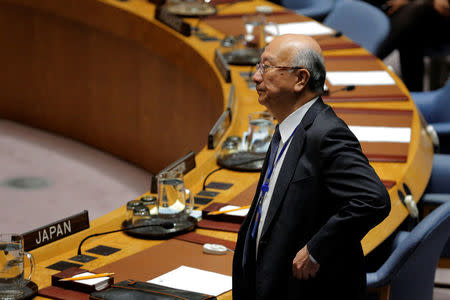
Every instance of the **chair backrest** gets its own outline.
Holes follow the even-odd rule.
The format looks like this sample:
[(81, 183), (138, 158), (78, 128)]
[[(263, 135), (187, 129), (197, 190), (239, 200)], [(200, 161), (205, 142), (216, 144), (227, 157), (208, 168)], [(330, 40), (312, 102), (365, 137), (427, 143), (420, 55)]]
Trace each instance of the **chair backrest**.
[(435, 154), (433, 158), (432, 173), (426, 189), (426, 193), (441, 194), (450, 194), (450, 186), (449, 182), (450, 176), (450, 155), (446, 154)]
[[(444, 245), (449, 238), (450, 230), (450, 202), (440, 206), (418, 224), (399, 245), (392, 253), (385, 263), (374, 273), (367, 273), (368, 287), (389, 284), (391, 285), (390, 294), (390, 300), (432, 300), (435, 272), (440, 255)], [(372, 284), (377, 280), (377, 285)]]
[(280, 0), (280, 1), (282, 5), (283, 6), (290, 9), (297, 9), (310, 7), (315, 5), (314, 4), (315, 0)]
[(450, 80), (448, 80), (445, 86), (439, 89), (438, 94), (437, 92), (433, 101), (433, 106), (431, 114), (431, 123), (450, 122)]
[(376, 7), (364, 2), (347, 0), (337, 2), (334, 8), (328, 16), (324, 19), (324, 24), (341, 32), (348, 37), (361, 45), (373, 54), (376, 55), (380, 44), (388, 35), (390, 28), (390, 22), (388, 18), (381, 10)]

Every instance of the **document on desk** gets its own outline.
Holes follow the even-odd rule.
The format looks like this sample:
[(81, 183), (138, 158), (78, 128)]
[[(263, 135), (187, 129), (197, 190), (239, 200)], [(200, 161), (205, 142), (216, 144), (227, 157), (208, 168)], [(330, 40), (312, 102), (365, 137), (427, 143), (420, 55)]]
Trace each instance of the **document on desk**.
[(230, 276), (185, 266), (180, 266), (180, 267), (158, 277), (148, 281), (147, 282), (164, 286), (215, 296), (217, 296), (232, 289), (232, 277)]
[(234, 210), (226, 213), (224, 214), (235, 216), (241, 216), (245, 217), (248, 214), (249, 208), (245, 208), (241, 209), (240, 208), (239, 206), (229, 205), (227, 205), (219, 209), (219, 211), (223, 211)]
[[(308, 21), (304, 22), (297, 22), (280, 24), (276, 27), (271, 26), (266, 28), (265, 31), (273, 35), (277, 35), (277, 33), (280, 35), (289, 34), (301, 34), (313, 36), (315, 35), (319, 35), (332, 34), (336, 32), (332, 29), (315, 21)], [(277, 29), (278, 27), (278, 31), (276, 33)]]
[(396, 85), (394, 80), (387, 71), (331, 71), (326, 74), (327, 79), (333, 86), (360, 85)]
[(371, 126), (349, 126), (349, 129), (353, 132), (360, 142), (379, 142), (402, 143), (409, 143), (411, 136), (411, 128), (407, 127), (393, 127)]

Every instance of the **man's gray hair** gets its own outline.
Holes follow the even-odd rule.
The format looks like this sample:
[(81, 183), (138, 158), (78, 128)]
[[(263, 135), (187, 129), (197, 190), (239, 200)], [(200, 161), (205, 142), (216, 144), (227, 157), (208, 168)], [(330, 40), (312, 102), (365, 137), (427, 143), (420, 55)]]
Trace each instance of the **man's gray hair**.
[(322, 55), (312, 49), (302, 49), (292, 58), (292, 66), (299, 67), (303, 67), (308, 70), (310, 74), (310, 78), (308, 84), (310, 90), (318, 93), (322, 93), (325, 81), (326, 74), (326, 70), (324, 64), (324, 60)]

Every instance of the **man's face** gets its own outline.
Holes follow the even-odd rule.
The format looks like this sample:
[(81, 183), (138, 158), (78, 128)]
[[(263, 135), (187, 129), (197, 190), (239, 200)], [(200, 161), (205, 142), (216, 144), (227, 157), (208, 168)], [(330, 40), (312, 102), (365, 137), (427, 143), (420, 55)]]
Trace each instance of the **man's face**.
[[(296, 72), (292, 72), (286, 69), (270, 68), (266, 68), (263, 75), (261, 70), (257, 70), (253, 76), (252, 80), (256, 83), (256, 89), (259, 95), (258, 102), (266, 107), (271, 112), (276, 105), (283, 105), (284, 101), (295, 97), (294, 86), (297, 80)], [(291, 66), (291, 60), (292, 54), (288, 51), (281, 49), (281, 43), (277, 40), (275, 40), (267, 46), (261, 57), (260, 64), (267, 66)]]

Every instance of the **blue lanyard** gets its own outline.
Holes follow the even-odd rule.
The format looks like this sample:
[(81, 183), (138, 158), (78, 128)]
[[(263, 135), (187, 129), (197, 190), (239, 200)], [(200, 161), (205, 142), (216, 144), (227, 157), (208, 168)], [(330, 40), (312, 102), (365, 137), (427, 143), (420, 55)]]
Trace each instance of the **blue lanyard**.
[(274, 163), (270, 164), (269, 163), (269, 168), (267, 172), (267, 175), (263, 184), (261, 187), (261, 192), (258, 201), (255, 219), (251, 233), (252, 238), (255, 238), (256, 236), (257, 229), (260, 221), (262, 209), (262, 203), (266, 193), (269, 191), (269, 182), (274, 168), (282, 156), (299, 125), (298, 125), (284, 144)]
[(260, 198), (263, 198), (266, 193), (268, 192), (269, 188), (269, 184), (270, 178), (275, 167), (282, 156), (287, 147), (287, 146), (292, 138), (298, 127), (298, 125), (294, 130), (290, 136), (286, 141), (283, 146), (274, 163), (271, 164), (267, 172), (267, 176), (262, 186), (261, 187), (262, 194)]

